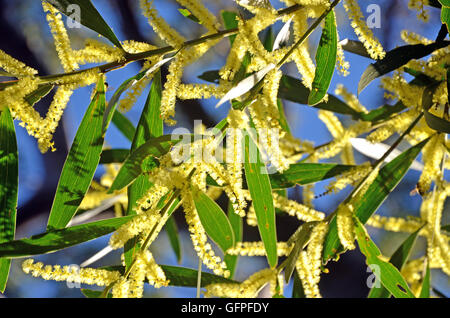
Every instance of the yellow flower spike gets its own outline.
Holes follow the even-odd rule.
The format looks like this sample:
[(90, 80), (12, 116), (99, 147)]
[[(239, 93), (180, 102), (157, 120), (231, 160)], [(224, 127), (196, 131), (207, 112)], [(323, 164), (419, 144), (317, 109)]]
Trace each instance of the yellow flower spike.
[[(230, 255), (236, 255), (253, 257), (254, 256), (266, 256), (266, 251), (263, 242), (237, 242), (235, 246), (227, 250), (226, 253)], [(289, 246), (286, 242), (277, 242), (277, 253), (279, 257), (285, 256), (289, 255), (290, 251), (291, 251), (293, 246)]]
[(129, 298), (130, 294), (130, 281), (122, 277), (114, 284), (111, 290), (113, 299), (114, 298)]
[(348, 204), (341, 204), (338, 208), (336, 215), (338, 234), (340, 241), (344, 248), (351, 250), (355, 249), (355, 245), (354, 242), (356, 238), (354, 230), (355, 227), (353, 219), (353, 206)]
[(46, 2), (42, 2), (44, 12), (48, 12), (47, 15), (47, 20), (54, 38), (57, 53), (65, 71), (67, 72), (71, 72), (79, 68), (74, 55), (71, 47), (69, 38), (66, 29), (62, 20), (61, 13), (50, 4)]
[(364, 45), (371, 58), (376, 59), (380, 59), (385, 56), (385, 52), (382, 46), (379, 42), (374, 36), (371, 29), (367, 25), (364, 17), (358, 4), (357, 0), (344, 0), (344, 7), (348, 14), (351, 21), (351, 25), (359, 39)]
[(350, 170), (336, 177), (336, 180), (331, 182), (327, 187), (327, 192), (338, 192), (342, 190), (349, 185), (354, 185), (360, 180), (368, 174), (372, 169), (370, 162), (366, 162), (362, 164), (350, 169)]
[(204, 5), (201, 0), (176, 0), (179, 4), (187, 8), (193, 15), (199, 19), (202, 25), (206, 27), (210, 31), (217, 31), (219, 28), (219, 24), (216, 18)]
[(444, 155), (446, 151), (443, 146), (444, 138), (444, 134), (437, 134), (426, 144), (422, 151), (423, 155), (424, 168), (421, 175), (417, 185), (420, 193), (423, 194), (429, 190), (431, 183), (439, 178), (441, 174), (441, 162)]
[(231, 87), (229, 84), (224, 83), (224, 84), (218, 86), (214, 84), (179, 84), (177, 91), (177, 97), (182, 100), (191, 99), (208, 99), (212, 97), (219, 99), (222, 98)]
[(422, 105), (422, 96), (424, 88), (420, 86), (416, 85), (411, 85), (408, 83), (400, 72), (396, 71), (392, 77), (383, 77), (381, 80), (382, 87), (386, 90), (392, 92), (405, 106), (415, 108), (420, 108)]
[(344, 129), (341, 123), (337, 117), (333, 112), (325, 110), (319, 110), (318, 112), (318, 116), (320, 120), (324, 122), (329, 131), (334, 138), (337, 138), (342, 136), (344, 132)]
[(286, 212), (292, 216), (296, 216), (300, 220), (307, 222), (312, 221), (317, 221), (322, 220), (326, 215), (322, 212), (317, 211), (305, 205), (299, 203), (277, 194), (273, 192), (274, 202), (274, 207)]
[(42, 136), (38, 140), (38, 145), (41, 153), (45, 153), (49, 148), (53, 148), (53, 143), (52, 141), (53, 135), (56, 130), (58, 126), (64, 111), (73, 92), (72, 88), (69, 86), (60, 86), (57, 90), (55, 94), (44, 121), (44, 125), (42, 128)]
[[(377, 215), (372, 215), (367, 222), (367, 225), (377, 228), (382, 228), (387, 231), (398, 232), (413, 233), (423, 225), (423, 222), (419, 219), (411, 218), (407, 219), (395, 217), (388, 217)], [(421, 231), (421, 234), (426, 232), (425, 229)]]
[(35, 263), (33, 259), (27, 259), (22, 264), (23, 273), (30, 274), (35, 277), (41, 277), (46, 280), (63, 281), (76, 282), (84, 284), (102, 286), (107, 286), (120, 278), (120, 273), (116, 271), (111, 271), (99, 269), (87, 268), (77, 268), (66, 266), (62, 268), (58, 265), (52, 266), (49, 265), (45, 266), (41, 262)]
[(408, 44), (414, 45), (415, 44), (423, 44), (425, 45), (433, 43), (433, 41), (429, 39), (414, 32), (413, 32), (406, 30), (402, 30), (400, 35), (401, 35), (402, 40)]
[(356, 96), (348, 91), (343, 84), (338, 84), (335, 90), (335, 94), (341, 96), (348, 105), (355, 110), (359, 112), (367, 113), (368, 112), (366, 108), (361, 104)]
[(38, 74), (37, 70), (34, 69), (26, 65), (22, 62), (12, 57), (6, 53), (4, 51), (0, 50), (0, 67), (12, 75), (16, 76), (17, 77), (32, 76)]
[(313, 274), (313, 269), (311, 265), (306, 251), (302, 251), (296, 263), (296, 269), (300, 277), (305, 295), (308, 298), (321, 298), (320, 291), (317, 284), (316, 285), (316, 280)]
[(205, 297), (214, 297), (237, 298), (252, 298), (256, 297), (261, 289), (275, 277), (276, 277), (277, 273), (275, 269), (264, 269), (257, 272), (252, 275), (246, 280), (240, 284), (229, 284), (225, 283), (211, 284), (205, 287)]
[(93, 39), (87, 39), (85, 42), (85, 47), (82, 49), (73, 51), (73, 55), (77, 63), (83, 65), (81, 64), (96, 63), (106, 62), (123, 61), (124, 59), (124, 54), (122, 50), (118, 48), (114, 47)]
[(184, 42), (185, 42), (185, 38), (182, 36), (175, 30), (162, 18), (158, 14), (157, 10), (153, 8), (153, 0), (140, 0), (140, 6), (144, 15), (147, 17), (149, 23), (160, 38), (166, 42), (170, 45), (177, 48), (181, 47)]
[(150, 74), (150, 75), (146, 76), (133, 85), (131, 89), (129, 89), (125, 97), (120, 100), (119, 103), (118, 107), (121, 111), (125, 112), (130, 110), (134, 105), (139, 97), (140, 96), (141, 96), (143, 91), (148, 85), (150, 83), (152, 79), (152, 75)]
[(126, 52), (134, 54), (156, 49), (157, 49), (157, 47), (148, 43), (135, 41), (133, 40), (127, 40), (122, 42), (123, 48), (124, 48)]

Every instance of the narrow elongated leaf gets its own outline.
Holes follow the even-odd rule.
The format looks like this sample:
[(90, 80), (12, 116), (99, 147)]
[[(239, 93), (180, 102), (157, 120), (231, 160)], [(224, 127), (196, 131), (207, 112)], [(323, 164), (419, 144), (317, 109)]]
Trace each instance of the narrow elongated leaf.
[(177, 227), (175, 219), (171, 216), (167, 221), (165, 227), (169, 240), (171, 246), (177, 258), (178, 263), (181, 263), (182, 259), (182, 253), (180, 241), (178, 233), (178, 227)]
[[(308, 98), (310, 91), (300, 80), (295, 78), (288, 75), (283, 75), (280, 84), (278, 93), (278, 97), (282, 99), (288, 100), (296, 103), (303, 104), (308, 104)], [(349, 115), (353, 116), (355, 118), (360, 118), (360, 113), (355, 110), (345, 103), (333, 95), (329, 94), (327, 102), (321, 102), (313, 106), (314, 107), (320, 109), (328, 110), (337, 113)]]
[(292, 165), (282, 173), (276, 173), (269, 175), (269, 177), (272, 189), (278, 189), (289, 188), (298, 185), (304, 185), (328, 179), (341, 174), (355, 167), (351, 165), (344, 165), (328, 163), (297, 163)]
[(372, 241), (363, 225), (356, 216), (355, 219), (355, 232), (358, 244), (361, 251), (366, 257), (366, 262), (367, 264), (375, 275), (379, 274), (377, 278), (381, 281), (382, 285), (396, 298), (415, 298), (404, 278), (402, 276), (397, 268), (390, 263), (383, 261), (380, 257), (381, 253), (376, 245)]
[(277, 35), (273, 43), (272, 50), (273, 51), (274, 51), (280, 48), (280, 47), (288, 42), (290, 35), (290, 27), (292, 20), (292, 16), (283, 26), (282, 28)]
[(325, 18), (325, 24), (316, 54), (316, 67), (315, 76), (312, 85), (312, 89), (307, 100), (309, 105), (314, 105), (320, 102), (326, 95), (331, 82), (335, 67), (337, 58), (337, 32), (335, 16), (332, 9)]
[[(169, 286), (188, 287), (197, 287), (198, 272), (199, 271), (183, 267), (174, 266), (166, 265), (159, 265), (165, 273), (166, 278), (170, 281)], [(206, 272), (201, 272), (201, 287), (204, 287), (210, 284), (220, 283), (231, 284), (238, 284), (239, 282)], [(104, 269), (114, 271), (118, 271), (123, 274), (125, 271), (125, 266), (109, 266), (101, 268)]]
[(292, 293), (292, 298), (304, 298), (306, 297), (304, 291), (301, 280), (299, 276), (297, 271), (295, 269), (294, 274), (294, 281)]
[(99, 163), (102, 164), (119, 163), (123, 163), (129, 155), (130, 153), (129, 149), (104, 149), (101, 154), (100, 161)]
[(102, 124), (105, 107), (105, 90), (103, 77), (102, 76), (97, 85), (95, 94), (81, 122), (63, 168), (60, 178), (50, 214), (47, 229), (64, 228), (76, 212), (84, 196), (88, 189), (100, 160), (104, 139), (104, 135), (102, 129)]
[(52, 5), (61, 12), (67, 16), (102, 35), (111, 41), (115, 45), (120, 48), (123, 48), (120, 42), (112, 30), (108, 25), (99, 12), (95, 8), (90, 0), (45, 0)]
[[(115, 190), (119, 190), (127, 186), (137, 178), (143, 171), (148, 170), (157, 165), (157, 160), (155, 159), (169, 152), (172, 146), (180, 140), (172, 140), (172, 135), (164, 135), (164, 136), (153, 138), (148, 141), (131, 153), (125, 161), (109, 190), (110, 193)], [(142, 167), (144, 163), (146, 167)]]
[(266, 32), (264, 39), (263, 44), (264, 47), (267, 51), (272, 52), (274, 44), (274, 36), (273, 32), (272, 27), (269, 27)]
[[(87, 298), (101, 298), (102, 294), (102, 291), (99, 291), (87, 289), (81, 289), (81, 293)], [(108, 293), (107, 298), (112, 298), (112, 294), (110, 293)]]
[(301, 225), (293, 235), (288, 242), (288, 245), (295, 244), (292, 250), (288, 256), (286, 263), (285, 271), (285, 282), (288, 283), (294, 271), (296, 263), (301, 252), (308, 243), (310, 239), (313, 228), (317, 225), (318, 222), (314, 221), (312, 222), (308, 222)]
[[(408, 237), (399, 247), (390, 258), (389, 262), (394, 266), (395, 266), (400, 272), (408, 260), (413, 247), (417, 239), (419, 233), (422, 227), (410, 235)], [(391, 294), (384, 286), (380, 286), (380, 288), (373, 287), (370, 292), (368, 298), (390, 298)]]
[(400, 101), (393, 105), (385, 105), (371, 111), (366, 114), (361, 114), (361, 119), (365, 121), (378, 122), (389, 118), (393, 115), (399, 113), (405, 109), (406, 109), (405, 105)]
[(431, 128), (439, 132), (450, 134), (450, 122), (433, 114), (428, 111), (424, 111), (424, 115), (427, 125)]
[(132, 218), (132, 216), (108, 219), (61, 229), (50, 230), (44, 233), (32, 236), (31, 237), (12, 241), (0, 244), (0, 257), (26, 257), (28, 256), (54, 252), (62, 249), (95, 239), (112, 232)]
[(242, 80), (234, 87), (229, 90), (221, 99), (216, 105), (216, 108), (226, 102), (241, 96), (248, 92), (260, 82), (271, 69), (275, 68), (275, 64), (270, 64), (265, 67), (257, 72), (247, 77)]
[[(428, 141), (429, 138), (410, 148), (397, 157), (382, 168), (373, 182), (368, 188), (363, 198), (354, 204), (354, 213), (364, 225), (370, 217), (378, 208), (386, 198), (394, 189), (406, 173), (414, 160)], [(323, 257), (323, 261), (326, 262), (330, 259), (336, 257), (342, 250), (337, 231), (336, 217), (332, 217), (334, 218), (330, 221), (329, 230), (324, 246)]]
[(116, 110), (113, 115), (112, 120), (113, 123), (126, 138), (130, 141), (132, 141), (135, 133), (135, 128), (129, 119), (124, 115), (118, 111)]
[(197, 24), (202, 24), (202, 22), (194, 15), (187, 9), (186, 8), (182, 8), (177, 10), (184, 16), (194, 22), (199, 23)]
[(362, 56), (367, 58), (371, 58), (364, 45), (362, 42), (348, 39), (345, 39), (339, 42), (343, 50)]
[(244, 148), (245, 160), (244, 164), (246, 180), (253, 203), (257, 220), (259, 230), (267, 255), (268, 262), (271, 267), (275, 267), (277, 263), (277, 238), (275, 220), (275, 211), (273, 203), (272, 190), (268, 173), (265, 165), (262, 161), (257, 147), (250, 136), (246, 135), (244, 139)]
[[(10, 241), (14, 239), (16, 223), (18, 192), (18, 157), (17, 144), (13, 119), (7, 106), (0, 113), (0, 229), (0, 243)], [(10, 258), (0, 258), (0, 292), (4, 292), (7, 282), (9, 274), (11, 262)]]
[(230, 248), (233, 247), (235, 242), (234, 233), (230, 223), (226, 215), (216, 202), (214, 201), (207, 195), (200, 190), (192, 188), (193, 197), (197, 212), (201, 222), (208, 236), (220, 247), (224, 253)]
[(421, 290), (419, 297), (420, 298), (430, 298), (431, 280), (430, 268), (428, 263), (427, 261), (427, 265), (425, 275), (422, 283)]
[(374, 79), (390, 72), (404, 65), (413, 59), (419, 59), (428, 55), (434, 51), (449, 45), (450, 41), (443, 41), (441, 42), (435, 42), (427, 45), (421, 44), (409, 45), (398, 47), (386, 53), (385, 57), (373, 64), (369, 65), (361, 77), (358, 86), (358, 94), (360, 94), (364, 88), (368, 86)]
[[(243, 238), (243, 222), (241, 217), (235, 212), (231, 203), (229, 201), (228, 208), (228, 218), (232, 227), (235, 239), (235, 243), (237, 242), (241, 242)], [(230, 278), (234, 277), (234, 273), (238, 262), (239, 255), (232, 255), (226, 254), (224, 258), (227, 268), (230, 272)]]
[[(131, 151), (132, 153), (149, 140), (163, 135), (163, 122), (160, 115), (161, 97), (161, 73), (159, 71), (155, 73), (150, 91), (148, 96), (132, 141)], [(138, 176), (133, 184), (131, 184), (128, 190), (128, 205), (127, 214), (133, 214), (133, 208), (135, 207), (135, 203), (152, 185), (147, 176)]]
[(50, 84), (46, 84), (38, 87), (38, 89), (31, 93), (26, 96), (25, 95), (25, 100), (32, 106), (39, 101), (44, 97), (52, 90), (54, 86)]

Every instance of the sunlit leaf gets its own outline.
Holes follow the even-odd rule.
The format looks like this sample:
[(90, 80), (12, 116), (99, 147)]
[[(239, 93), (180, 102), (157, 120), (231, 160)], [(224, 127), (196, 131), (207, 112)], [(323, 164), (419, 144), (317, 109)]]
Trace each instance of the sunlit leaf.
[(61, 229), (50, 230), (44, 233), (32, 236), (31, 237), (12, 241), (0, 244), (0, 257), (10, 257), (15, 258), (54, 252), (65, 248), (89, 241), (110, 233), (114, 231), (119, 227), (130, 220), (132, 216), (108, 219)]
[(325, 24), (316, 54), (316, 67), (315, 76), (312, 85), (312, 89), (308, 97), (308, 105), (314, 105), (320, 102), (326, 95), (331, 82), (335, 67), (337, 58), (337, 32), (335, 16), (332, 9), (325, 18)]
[[(6, 106), (0, 113), (0, 230), (0, 243), (7, 242), (14, 239), (16, 223), (18, 192), (18, 154), (16, 137), (13, 119), (8, 108)], [(11, 262), (10, 258), (0, 258), (0, 291), (2, 294), (5, 290), (9, 274)]]
[(268, 262), (271, 267), (275, 267), (277, 263), (277, 237), (275, 221), (275, 212), (272, 195), (272, 190), (268, 173), (264, 163), (262, 161), (256, 145), (250, 136), (246, 135), (244, 138), (245, 143), (244, 152), (245, 161), (244, 164), (246, 180), (253, 203), (257, 220), (259, 232), (261, 236), (267, 255)]
[[(369, 186), (362, 199), (355, 203), (354, 208), (354, 213), (364, 225), (370, 217), (378, 208), (399, 183), (410, 167), (412, 163), (429, 139), (427, 139), (410, 148), (397, 157), (382, 168), (373, 182)], [(336, 216), (330, 222), (329, 229), (324, 246), (323, 257), (323, 261), (326, 262), (330, 259), (337, 257), (342, 251), (342, 247), (340, 243), (337, 231)]]
[(382, 260), (381, 257), (381, 253), (376, 245), (372, 241), (363, 225), (356, 216), (354, 217), (355, 223), (355, 233), (360, 250), (366, 257), (366, 263), (381, 282), (381, 283), (395, 298), (415, 298), (404, 278), (402, 276), (397, 268), (390, 263)]
[(61, 174), (49, 218), (47, 228), (49, 229), (64, 228), (68, 223), (76, 212), (84, 196), (88, 189), (100, 160), (104, 140), (104, 136), (102, 128), (103, 118), (105, 108), (105, 89), (103, 77), (101, 77), (97, 85), (95, 94), (86, 112), (78, 129), (65, 163)]

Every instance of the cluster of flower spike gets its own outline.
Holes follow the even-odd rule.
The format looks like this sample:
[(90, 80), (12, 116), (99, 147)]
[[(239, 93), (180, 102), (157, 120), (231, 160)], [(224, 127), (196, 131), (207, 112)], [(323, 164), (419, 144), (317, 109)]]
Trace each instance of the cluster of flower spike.
[[(130, 239), (136, 238), (141, 248), (134, 256), (126, 275), (111, 271), (84, 268), (76, 272), (68, 267), (48, 266), (28, 260), (23, 263), (23, 271), (47, 279), (110, 286), (114, 297), (142, 297), (145, 280), (156, 288), (168, 285), (167, 277), (148, 249), (162, 230), (170, 214), (179, 204), (183, 208), (191, 240), (199, 259), (217, 275), (228, 277), (230, 273), (225, 262), (216, 254), (198, 214), (194, 197), (199, 190), (215, 200), (223, 193), (227, 196), (234, 211), (251, 225), (258, 225), (250, 191), (244, 190), (243, 169), (244, 150), (242, 146), (244, 131), (254, 126), (260, 134), (257, 142), (260, 153), (281, 173), (300, 159), (310, 163), (339, 156), (342, 163), (355, 166), (327, 186), (328, 192), (338, 192), (363, 180), (364, 184), (350, 201), (340, 204), (336, 211), (338, 237), (344, 248), (355, 249), (354, 218), (356, 205), (380, 171), (365, 163), (356, 166), (351, 139), (366, 133), (369, 141), (377, 143), (404, 132), (421, 111), (424, 86), (412, 85), (406, 79), (403, 67), (381, 81), (387, 98), (401, 102), (407, 109), (377, 124), (375, 129), (369, 121), (353, 122), (346, 127), (332, 111), (320, 110), (317, 117), (326, 125), (332, 138), (329, 143), (316, 147), (312, 143), (295, 139), (285, 121), (278, 93), (283, 73), (277, 66), (264, 75), (262, 88), (245, 110), (230, 109), (225, 122), (234, 133), (226, 136), (226, 147), (218, 146), (202, 129), (203, 139), (192, 142), (188, 160), (175, 160), (182, 147), (175, 146), (170, 153), (158, 158), (159, 166), (145, 174), (153, 185), (135, 204), (135, 216), (112, 234), (109, 244), (112, 249), (123, 248)], [(278, 63), (292, 47), (292, 43), (282, 47), (267, 48), (260, 39), (260, 33), (278, 21), (292, 21), (293, 44), (302, 38), (309, 27), (309, 19), (320, 17), (332, 2), (327, 0), (281, 0), (288, 6), (301, 5), (294, 11), (281, 15), (266, 1), (236, 1), (252, 13), (253, 17), (247, 20), (237, 16), (238, 29), (223, 67), (219, 71), (219, 84), (182, 83), (184, 68), (198, 60), (219, 42), (219, 38), (194, 45), (186, 45), (186, 38), (163, 19), (155, 8), (152, 0), (140, 0), (141, 11), (161, 41), (177, 50), (168, 67), (168, 73), (162, 93), (160, 115), (166, 124), (174, 125), (176, 99), (194, 99), (221, 98), (241, 80), (244, 74), (253, 73)], [(38, 114), (27, 97), (45, 83), (36, 71), (0, 50), (0, 67), (17, 79), (17, 83), (0, 91), (0, 105), (8, 105), (12, 113), (38, 141), (41, 152), (53, 147), (51, 138), (75, 88), (91, 85), (99, 78), (100, 68), (80, 70), (80, 64), (126, 62), (127, 53), (133, 54), (157, 49), (152, 44), (124, 40), (123, 50), (95, 40), (87, 40), (82, 50), (73, 49), (59, 12), (47, 2), (43, 2), (59, 59), (66, 74), (51, 82), (58, 87), (45, 119)], [(427, 239), (426, 259), (432, 268), (439, 268), (450, 275), (449, 237), (441, 228), (443, 205), (450, 192), (450, 186), (443, 181), (443, 168), (448, 167), (446, 138), (429, 127), (423, 118), (405, 138), (413, 145), (430, 137), (423, 151), (424, 168), (418, 183), (418, 190), (423, 196), (420, 218), (403, 219), (374, 215), (368, 221), (368, 225), (391, 231), (412, 232), (425, 225), (419, 233)], [(274, 207), (304, 222), (316, 222), (306, 249), (301, 251), (295, 263), (306, 297), (320, 297), (319, 282), (322, 269), (322, 249), (329, 226), (325, 214), (313, 208), (314, 189), (312, 184), (303, 187), (304, 202), (299, 203), (273, 190)], [(440, 82), (433, 94), (430, 112), (442, 118), (448, 102), (447, 70), (441, 66), (450, 64), (450, 49), (444, 48), (432, 53), (428, 60), (412, 60), (405, 66)], [(205, 297), (256, 297), (263, 287), (269, 283), (273, 295), (281, 287), (279, 272), (276, 268), (260, 270), (240, 284), (230, 283), (212, 284), (206, 287)], [(385, 57), (384, 49), (366, 24), (357, 0), (343, 0), (356, 35), (374, 60)], [(308, 41), (304, 41), (284, 62), (294, 62), (305, 87), (311, 88), (316, 70), (310, 51)], [(216, 33), (221, 28), (217, 19), (200, 1), (176, 0), (195, 16), (206, 30), (204, 36)], [(100, 185), (93, 183), (80, 208), (96, 208), (110, 197), (106, 192), (117, 172), (109, 169)], [(152, 74), (148, 74), (136, 82), (119, 103), (119, 109), (129, 110), (152, 79)], [(238, 242), (227, 251), (227, 255), (266, 256), (263, 242)], [(401, 271), (416, 292), (419, 285), (424, 257), (410, 261)], [(367, 109), (343, 85), (338, 85), (335, 92), (343, 98), (347, 105), (360, 114), (367, 114)], [(432, 41), (414, 33), (403, 31), (402, 38), (408, 44), (428, 44)], [(215, 156), (199, 159), (194, 156), (199, 149), (207, 153), (226, 154), (226, 163), (222, 164)], [(349, 66), (344, 58), (342, 47), (338, 45), (338, 68), (345, 75)], [(284, 242), (277, 242), (278, 256), (288, 256), (294, 246)], [(427, 16), (422, 7), (426, 1), (410, 0), (410, 7), (420, 11), (420, 16), (425, 20)], [(142, 72), (161, 60), (162, 56), (145, 58)], [(123, 190), (112, 195), (121, 197), (120, 204), (128, 204)], [(213, 178), (218, 187), (208, 185), (207, 177)], [(235, 98), (240, 103), (248, 94)]]

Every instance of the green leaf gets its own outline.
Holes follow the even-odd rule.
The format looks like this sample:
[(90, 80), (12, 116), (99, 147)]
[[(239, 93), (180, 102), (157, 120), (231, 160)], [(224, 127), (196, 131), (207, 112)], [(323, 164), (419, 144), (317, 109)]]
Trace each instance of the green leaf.
[(224, 253), (230, 248), (233, 247), (235, 242), (234, 233), (228, 218), (218, 204), (202, 191), (196, 188), (192, 187), (191, 190), (198, 215), (205, 230), (209, 237), (221, 248)]
[[(222, 11), (221, 14), (222, 18), (224, 23), (225, 29), (230, 30), (228, 29), (233, 29), (238, 27), (238, 23), (237, 19), (238, 15), (234, 12), (228, 11)], [(233, 35), (227, 38), (229, 39), (231, 45), (233, 45), (233, 43), (236, 37), (236, 35)]]
[(430, 298), (430, 293), (431, 285), (430, 280), (431, 282), (430, 268), (428, 263), (427, 261), (427, 265), (425, 275), (422, 283), (421, 290), (420, 295), (419, 293), (419, 298)]
[(312, 89), (307, 100), (309, 105), (314, 105), (320, 102), (326, 95), (331, 82), (335, 67), (337, 58), (337, 32), (335, 16), (332, 9), (325, 18), (325, 24), (316, 54), (316, 68), (314, 80), (312, 84)]
[(358, 244), (361, 251), (366, 257), (366, 263), (375, 275), (379, 274), (377, 277), (385, 288), (396, 298), (415, 298), (404, 278), (402, 276), (397, 268), (390, 263), (383, 261), (380, 257), (381, 253), (376, 245), (372, 241), (363, 225), (357, 217), (354, 217), (355, 225), (355, 232)]
[(272, 28), (273, 27), (269, 27), (266, 32), (266, 33), (263, 44), (265, 49), (269, 52), (272, 52), (272, 50), (275, 38), (274, 35)]
[(123, 114), (116, 110), (115, 109), (112, 119), (113, 124), (119, 129), (119, 130), (129, 141), (133, 141), (133, 138), (135, 134), (135, 130), (136, 130), (134, 126), (128, 118)]
[[(436, 90), (440, 83), (436, 83), (425, 88), (422, 95), (422, 106), (424, 110), (424, 114), (425, 118), (427, 124), (430, 128), (440, 132), (450, 133), (450, 122), (443, 118), (438, 117), (428, 111), (433, 106), (433, 96)], [(448, 116), (446, 113), (444, 116)]]
[(72, 218), (75, 213), (88, 189), (100, 160), (104, 138), (102, 127), (103, 116), (105, 109), (105, 90), (103, 77), (101, 77), (97, 85), (95, 94), (85, 114), (79, 127), (63, 168), (59, 181), (49, 218), (47, 228), (64, 228)]
[[(127, 186), (137, 178), (140, 174), (146, 170), (148, 170), (157, 165), (155, 157), (157, 158), (169, 152), (172, 146), (180, 140), (172, 140), (172, 135), (163, 135), (163, 136), (150, 139), (130, 154), (123, 164), (119, 172), (109, 190), (110, 193), (115, 190), (120, 190)], [(146, 167), (143, 167), (144, 162)]]
[(290, 167), (282, 173), (276, 173), (269, 175), (271, 185), (272, 189), (280, 189), (293, 187), (296, 185), (304, 185), (328, 179), (341, 174), (355, 167), (351, 165), (344, 165), (329, 163), (296, 163), (290, 165)]
[[(355, 214), (364, 225), (370, 217), (378, 208), (386, 198), (394, 189), (401, 180), (408, 170), (410, 166), (425, 145), (429, 139), (427, 139), (410, 148), (385, 165), (380, 171), (372, 184), (368, 188), (363, 197), (360, 201), (355, 202), (354, 209)], [(324, 244), (323, 261), (326, 262), (330, 259), (336, 257), (342, 250), (337, 231), (336, 216), (330, 222), (328, 234)]]
[[(132, 140), (131, 153), (132, 153), (147, 142), (153, 138), (159, 137), (163, 135), (163, 122), (160, 115), (161, 97), (161, 73), (159, 69), (154, 75), (149, 93)], [(127, 214), (130, 215), (135, 214), (134, 210), (136, 203), (150, 188), (153, 185), (146, 175), (138, 175), (133, 183), (129, 186), (127, 191), (128, 201)], [(125, 262), (128, 267), (132, 261), (132, 255), (137, 243), (137, 239), (133, 239), (125, 244)], [(148, 166), (154, 165), (155, 161), (154, 158), (144, 159), (141, 165)]]
[[(423, 226), (416, 231), (410, 235), (408, 237), (399, 247), (390, 258), (389, 262), (393, 265), (400, 271), (401, 271), (403, 267), (406, 263), (409, 258), (410, 254), (415, 243), (417, 239), (419, 233)], [(391, 294), (387, 289), (382, 286), (379, 288), (373, 287), (370, 292), (368, 298), (389, 298)]]
[(130, 153), (129, 149), (104, 149), (101, 154), (100, 160), (99, 163), (101, 164), (120, 163), (124, 162), (129, 155)]
[(319, 222), (314, 221), (312, 222), (303, 223), (296, 231), (288, 241), (288, 245), (293, 244), (294, 246), (288, 257), (286, 261), (286, 265), (284, 270), (285, 276), (285, 282), (288, 283), (294, 271), (296, 263), (299, 257), (300, 253), (309, 242), (312, 231)]
[[(78, 21), (78, 22), (102, 35), (111, 41), (115, 45), (120, 48), (123, 48), (120, 42), (112, 30), (105, 21), (101, 15), (96, 9), (93, 5), (90, 0), (47, 0), (47, 2), (54, 6), (58, 10), (70, 18), (75, 18), (74, 20)], [(78, 11), (74, 5), (80, 6)]]
[[(278, 97), (282, 99), (288, 100), (296, 103), (303, 104), (308, 104), (308, 98), (310, 91), (300, 80), (295, 78), (288, 75), (283, 75), (280, 84), (278, 93)], [(328, 110), (333, 112), (342, 114), (351, 115), (355, 118), (360, 118), (360, 113), (355, 110), (339, 99), (333, 95), (329, 94), (327, 102), (321, 102), (313, 106), (313, 107), (321, 109)]]
[(400, 101), (393, 105), (394, 106), (389, 105), (385, 105), (373, 110), (368, 112), (369, 113), (362, 113), (361, 115), (361, 119), (365, 121), (377, 122), (380, 121), (390, 118), (393, 114), (396, 114), (406, 109), (406, 106)]
[(292, 298), (306, 298), (302, 284), (299, 276), (297, 271), (295, 269), (294, 276), (294, 281), (292, 293)]
[(202, 24), (202, 22), (194, 15), (187, 9), (186, 8), (182, 8), (177, 10), (184, 16), (194, 22), (199, 23), (197, 24)]
[[(169, 286), (188, 287), (197, 287), (197, 283), (198, 271), (192, 269), (181, 267), (165, 265), (160, 265), (165, 274), (166, 278), (170, 281)], [(239, 282), (206, 272), (201, 272), (201, 288), (211, 284), (221, 283), (230, 284), (238, 284)], [(108, 267), (104, 267), (103, 269), (114, 271), (118, 271), (123, 274), (125, 272), (125, 268), (122, 266), (110, 266)]]
[[(0, 113), (0, 229), (0, 243), (10, 241), (14, 239), (16, 223), (18, 192), (18, 156), (16, 136), (13, 119), (8, 108), (6, 106)], [(11, 260), (7, 258), (0, 258), (0, 292), (4, 292), (7, 282), (10, 270)]]
[(172, 248), (177, 258), (178, 263), (180, 264), (182, 260), (182, 254), (180, 242), (179, 238), (177, 225), (175, 220), (174, 217), (171, 217), (167, 220), (165, 228)]
[(32, 106), (42, 99), (44, 97), (52, 90), (54, 86), (50, 84), (39, 85), (38, 89), (31, 93), (26, 96), (25, 95), (25, 100)]
[(246, 180), (253, 203), (257, 220), (259, 232), (265, 248), (269, 265), (273, 268), (277, 263), (277, 238), (275, 220), (275, 211), (273, 203), (272, 190), (268, 173), (265, 165), (262, 161), (258, 148), (249, 135), (245, 133), (244, 138), (244, 153), (245, 159), (244, 164)]
[(385, 57), (373, 64), (369, 65), (362, 75), (358, 85), (358, 95), (376, 78), (388, 73), (401, 67), (413, 59), (420, 59), (430, 54), (434, 51), (450, 45), (450, 41), (443, 41), (441, 42), (435, 42), (427, 45), (421, 44), (409, 45), (398, 47), (386, 53)]
[(125, 217), (115, 218), (93, 222), (89, 223), (61, 229), (50, 230), (46, 232), (26, 238), (12, 241), (0, 244), (0, 257), (11, 257), (15, 258), (54, 252), (65, 248), (89, 241), (110, 233), (114, 231), (122, 225), (130, 220), (133, 216), (127, 216)]
[(446, 6), (444, 8), (444, 5), (441, 9), (441, 19), (442, 23), (446, 25), (449, 32), (450, 34), (450, 7)]
[[(228, 218), (232, 227), (235, 239), (235, 243), (237, 242), (241, 242), (243, 238), (243, 222), (241, 217), (235, 212), (231, 203), (229, 201), (228, 208)], [(232, 255), (226, 254), (224, 258), (227, 268), (230, 272), (230, 278), (234, 277), (234, 272), (235, 272), (239, 257), (239, 255)]]
[[(278, 97), (292, 102), (307, 105), (308, 103), (308, 96), (310, 91), (300, 80), (288, 75), (282, 75), (278, 92)], [(360, 118), (362, 113), (358, 112), (342, 101), (333, 95), (329, 93), (327, 102), (322, 102), (315, 105), (313, 107), (320, 109), (328, 110), (337, 113), (348, 115), (350, 115), (356, 119)], [(203, 80), (217, 84), (220, 77), (217, 70), (213, 70), (211, 71), (207, 71), (197, 77)]]
[[(101, 298), (102, 292), (103, 291), (99, 291), (87, 289), (81, 289), (81, 293), (87, 298)], [(108, 293), (107, 298), (112, 298), (112, 294), (110, 293)]]

